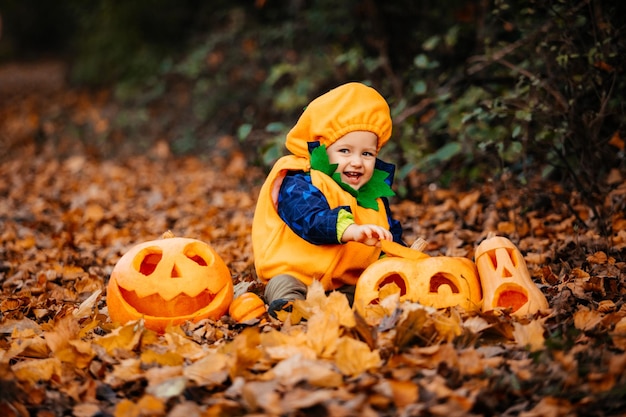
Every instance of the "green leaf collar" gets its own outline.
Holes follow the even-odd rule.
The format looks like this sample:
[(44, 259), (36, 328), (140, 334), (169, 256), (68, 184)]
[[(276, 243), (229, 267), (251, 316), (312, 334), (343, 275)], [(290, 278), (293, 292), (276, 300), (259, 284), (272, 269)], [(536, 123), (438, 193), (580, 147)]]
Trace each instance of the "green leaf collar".
[(311, 151), (311, 169), (317, 170), (329, 176), (346, 191), (356, 198), (358, 205), (378, 211), (378, 204), (376, 200), (381, 197), (390, 197), (396, 194), (384, 180), (391, 174), (379, 169), (375, 169), (372, 178), (358, 190), (356, 190), (341, 180), (339, 172), (334, 172), (339, 164), (330, 164), (325, 145), (320, 145)]

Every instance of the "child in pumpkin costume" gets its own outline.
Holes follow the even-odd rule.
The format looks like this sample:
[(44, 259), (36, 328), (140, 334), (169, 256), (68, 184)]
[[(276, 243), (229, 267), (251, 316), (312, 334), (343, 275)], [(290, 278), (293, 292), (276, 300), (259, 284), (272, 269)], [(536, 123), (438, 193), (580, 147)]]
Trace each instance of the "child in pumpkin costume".
[(270, 172), (260, 192), (252, 227), (252, 241), (257, 275), (266, 285), (265, 297), (271, 314), (287, 306), (291, 300), (305, 298), (308, 285), (318, 279), (326, 291), (339, 290), (350, 296), (361, 272), (381, 255), (380, 240), (391, 240), (401, 243), (401, 226), (391, 215), (388, 198), (394, 194), (390, 187), (395, 167), (378, 159), (376, 155), (391, 136), (392, 124), (388, 105), (382, 96), (372, 88), (359, 83), (348, 83), (334, 89), (312, 101), (287, 136), (286, 147), (292, 153), (279, 159)]

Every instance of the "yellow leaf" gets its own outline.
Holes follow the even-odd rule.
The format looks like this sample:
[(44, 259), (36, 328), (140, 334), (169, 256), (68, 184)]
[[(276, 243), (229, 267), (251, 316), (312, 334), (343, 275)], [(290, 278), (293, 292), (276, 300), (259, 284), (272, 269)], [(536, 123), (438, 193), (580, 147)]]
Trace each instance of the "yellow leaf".
[(381, 362), (380, 356), (377, 350), (372, 351), (365, 343), (348, 337), (343, 337), (337, 342), (335, 358), (335, 362), (340, 371), (344, 374), (350, 376), (355, 376), (374, 368), (379, 367)]
[(98, 288), (93, 294), (80, 304), (78, 308), (74, 309), (72, 313), (74, 317), (79, 319), (87, 317), (91, 315), (96, 304), (100, 297), (102, 290)]
[(391, 388), (393, 400), (395, 405), (399, 407), (404, 407), (410, 404), (414, 404), (418, 402), (419, 398), (419, 393), (418, 386), (411, 381), (405, 381), (389, 380), (388, 382)]
[(95, 343), (105, 348), (108, 354), (113, 354), (116, 349), (131, 351), (139, 344), (143, 331), (144, 331), (143, 320), (129, 322), (123, 326), (117, 328), (109, 334), (100, 338), (94, 340)]
[(138, 417), (141, 415), (141, 411), (140, 407), (133, 402), (127, 399), (123, 399), (116, 405), (114, 413), (114, 417)]
[(321, 312), (334, 315), (341, 326), (350, 327), (354, 327), (356, 323), (353, 312), (345, 295), (339, 292), (332, 292), (327, 296), (320, 281), (313, 281), (308, 288), (307, 297), (305, 301), (299, 300), (295, 300), (292, 316), (292, 323), (298, 323), (301, 318), (309, 319), (314, 315)]
[(153, 350), (149, 349), (142, 352), (140, 359), (142, 363), (146, 364), (150, 364), (154, 363), (165, 366), (178, 366), (183, 364), (184, 360), (182, 356), (175, 352), (170, 351), (166, 352), (158, 353)]
[(91, 343), (80, 340), (70, 340), (67, 345), (63, 349), (57, 350), (53, 355), (63, 362), (74, 364), (78, 368), (83, 369), (87, 367), (95, 355)]
[(335, 346), (339, 337), (340, 329), (337, 319), (329, 314), (319, 313), (311, 317), (308, 322), (307, 339), (307, 344), (316, 352), (318, 356), (328, 358), (332, 356), (335, 351)]
[(163, 415), (165, 414), (165, 406), (164, 401), (160, 399), (148, 394), (146, 394), (138, 401), (137, 405), (142, 415), (152, 416)]
[[(35, 358), (48, 358), (50, 353), (48, 345), (43, 337), (32, 334), (32, 330), (28, 330), (19, 333), (13, 332), (11, 346), (7, 353), (6, 358), (12, 358), (17, 356), (21, 356)], [(24, 333), (30, 333), (30, 336), (24, 338), (16, 335)]]
[(308, 339), (306, 333), (300, 330), (293, 329), (289, 334), (272, 329), (261, 334), (261, 343), (263, 346), (266, 354), (270, 359), (278, 361), (291, 357), (295, 355), (299, 355), (305, 358), (313, 359), (317, 358), (317, 354), (308, 344)]
[(186, 359), (191, 361), (199, 359), (206, 355), (206, 351), (197, 343), (187, 338), (182, 334), (180, 334), (180, 327), (176, 326), (177, 332), (167, 332), (164, 336), (170, 349)]
[(54, 376), (60, 377), (62, 370), (62, 366), (60, 360), (56, 358), (47, 358), (45, 359), (33, 359), (19, 362), (11, 366), (11, 368), (17, 379), (34, 383), (40, 381), (49, 381)]
[(235, 337), (231, 343), (224, 347), (224, 353), (231, 356), (229, 374), (233, 381), (238, 375), (243, 375), (262, 358), (263, 354), (260, 348), (260, 340), (259, 329), (256, 327), (248, 327)]

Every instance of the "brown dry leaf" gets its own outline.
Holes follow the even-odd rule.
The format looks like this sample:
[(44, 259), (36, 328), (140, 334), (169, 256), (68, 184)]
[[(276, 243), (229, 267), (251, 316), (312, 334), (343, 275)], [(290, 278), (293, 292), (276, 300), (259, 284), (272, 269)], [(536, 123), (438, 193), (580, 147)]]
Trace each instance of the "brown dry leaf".
[[(183, 393), (187, 385), (187, 379), (183, 376), (167, 376), (169, 377), (160, 379), (156, 383), (150, 378), (148, 378), (149, 382), (148, 386), (146, 388), (146, 393), (163, 400), (167, 400), (171, 398), (177, 397)], [(158, 371), (158, 368), (153, 368)]]
[(100, 407), (98, 404), (90, 403), (86, 403), (80, 404), (75, 405), (72, 409), (72, 415), (75, 417), (91, 417), (98, 414), (100, 411)]
[(439, 312), (433, 316), (433, 322), (439, 338), (445, 341), (450, 342), (456, 337), (462, 334), (462, 323), (460, 315), (456, 309), (451, 309), (448, 317), (441, 312)]
[(474, 334), (478, 334), (493, 326), (488, 321), (483, 318), (479, 316), (473, 316), (466, 319), (462, 322), (462, 327), (467, 330)]
[(612, 332), (610, 333), (613, 340), (613, 344), (621, 350), (626, 351), (626, 317), (623, 317), (615, 326)]
[(183, 369), (183, 375), (189, 380), (194, 382), (200, 386), (205, 386), (209, 388), (224, 383), (227, 379), (229, 375), (228, 371), (229, 367), (229, 357), (225, 354), (217, 352), (209, 352), (206, 356)]
[(520, 413), (519, 417), (535, 417), (558, 416), (564, 416), (577, 415), (574, 411), (575, 409), (569, 401), (565, 399), (548, 396), (543, 398), (529, 411)]
[(260, 380), (244, 383), (241, 393), (243, 400), (248, 410), (253, 412), (262, 411), (270, 415), (274, 415), (278, 416), (283, 414), (283, 409), (281, 406), (280, 397), (278, 393), (278, 383), (275, 381), (260, 382)]
[(578, 310), (573, 315), (575, 327), (580, 330), (585, 331), (591, 330), (597, 326), (603, 319), (604, 315), (596, 310), (591, 310), (585, 306), (579, 306)]
[(379, 367), (381, 363), (381, 359), (377, 350), (372, 351), (366, 343), (347, 337), (343, 337), (337, 342), (335, 358), (335, 364), (343, 374), (350, 376), (355, 376), (372, 369)]
[(591, 255), (587, 256), (587, 261), (594, 264), (603, 264), (607, 262), (608, 258), (607, 254), (603, 251), (598, 251)]
[(402, 408), (408, 406), (408, 405), (417, 403), (419, 400), (419, 390), (418, 385), (411, 381), (386, 380), (392, 392), (393, 403), (398, 407)]
[(411, 308), (404, 313), (403, 318), (396, 327), (396, 332), (394, 345), (401, 349), (408, 345), (416, 336), (424, 339), (429, 339), (433, 332), (427, 327), (432, 326), (432, 319), (428, 311), (419, 304), (413, 304)]
[(497, 230), (500, 234), (505, 235), (511, 235), (515, 233), (516, 231), (516, 227), (514, 223), (506, 221), (502, 222), (497, 223)]
[(478, 201), (482, 194), (479, 190), (474, 190), (474, 191), (467, 193), (459, 200), (458, 205), (461, 210), (465, 211), (476, 205), (477, 201)]
[(545, 340), (544, 335), (545, 330), (542, 321), (538, 320), (533, 320), (527, 324), (522, 324), (517, 322), (513, 323), (514, 325), (513, 335), (516, 343), (522, 347), (528, 347), (532, 352), (543, 349)]
[(138, 380), (144, 378), (144, 373), (141, 367), (141, 360), (134, 358), (130, 358), (119, 361), (119, 363), (113, 366), (113, 371), (107, 374), (104, 379), (104, 382), (115, 388), (122, 386), (128, 382)]
[(312, 392), (310, 390), (304, 389), (298, 387), (287, 392), (280, 403), (283, 415), (291, 415), (300, 410), (309, 409), (315, 406), (331, 402), (337, 399), (337, 391), (318, 389)]
[(294, 386), (303, 381), (316, 387), (327, 388), (339, 387), (343, 382), (343, 377), (332, 368), (332, 364), (327, 361), (313, 360), (299, 355), (295, 355), (280, 362), (269, 372), (268, 378), (275, 378), (286, 386)]
[(475, 376), (479, 375), (483, 373), (487, 367), (487, 363), (483, 360), (483, 356), (475, 349), (465, 349), (459, 353), (458, 360), (459, 365), (459, 369), (462, 375)]

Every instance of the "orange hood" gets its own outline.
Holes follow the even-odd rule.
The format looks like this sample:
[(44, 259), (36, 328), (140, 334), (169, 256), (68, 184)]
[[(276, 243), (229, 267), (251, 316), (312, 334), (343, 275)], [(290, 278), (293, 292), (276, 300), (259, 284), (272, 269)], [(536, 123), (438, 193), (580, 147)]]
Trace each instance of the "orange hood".
[(346, 134), (355, 131), (370, 131), (378, 136), (378, 151), (391, 137), (392, 125), (389, 107), (386, 101), (376, 90), (361, 83), (351, 82), (333, 89), (312, 101), (303, 112), (296, 124), (287, 135), (286, 142), (286, 147), (292, 154), (309, 159), (309, 153), (308, 142), (318, 141), (327, 147)]

